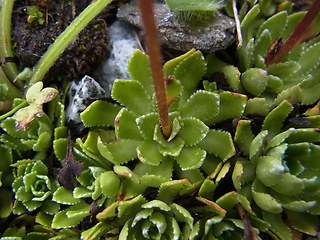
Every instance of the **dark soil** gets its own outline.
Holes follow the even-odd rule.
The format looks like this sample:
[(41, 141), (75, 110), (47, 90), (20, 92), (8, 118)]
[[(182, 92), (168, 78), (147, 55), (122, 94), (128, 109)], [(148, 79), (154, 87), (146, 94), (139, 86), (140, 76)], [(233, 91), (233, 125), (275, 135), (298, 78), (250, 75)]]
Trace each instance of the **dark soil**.
[[(23, 69), (25, 67), (33, 67), (39, 59), (56, 38), (91, 1), (89, 0), (19, 0), (15, 2), (13, 17), (13, 34), (14, 44), (19, 66)], [(46, 80), (52, 80), (63, 79), (72, 80), (90, 72), (96, 67), (97, 63), (101, 62), (107, 57), (109, 40), (108, 38), (107, 25), (105, 20), (108, 16), (109, 9), (107, 9), (93, 20), (79, 35), (66, 50), (46, 76)], [(27, 19), (29, 15), (26, 8), (28, 6), (37, 6), (39, 10), (43, 13), (44, 24), (40, 24), (36, 22), (28, 23)]]

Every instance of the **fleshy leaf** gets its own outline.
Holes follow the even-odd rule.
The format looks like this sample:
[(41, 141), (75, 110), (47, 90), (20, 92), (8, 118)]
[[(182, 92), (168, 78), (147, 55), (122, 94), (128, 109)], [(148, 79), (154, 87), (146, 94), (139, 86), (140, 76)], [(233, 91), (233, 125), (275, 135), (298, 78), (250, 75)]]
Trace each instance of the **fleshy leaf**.
[(213, 154), (219, 157), (224, 161), (225, 161), (234, 155), (236, 152), (234, 147), (232, 138), (229, 132), (227, 132), (216, 130), (210, 129), (206, 136), (198, 145), (200, 147), (209, 153)]
[(217, 94), (205, 91), (199, 90), (192, 95), (182, 107), (181, 110), (181, 117), (185, 118), (188, 117), (193, 117), (197, 118), (202, 121), (208, 120), (217, 114), (219, 110), (219, 95)]
[(272, 186), (278, 183), (280, 177), (282, 177), (284, 173), (285, 168), (283, 167), (281, 163), (281, 159), (280, 159), (273, 157), (268, 156), (265, 156), (258, 158), (256, 165), (257, 165), (256, 174), (257, 172), (257, 178), (266, 186)]
[(136, 119), (136, 122), (141, 135), (146, 139), (150, 140), (153, 139), (154, 131), (155, 128), (158, 123), (159, 125), (159, 117), (157, 113), (151, 113), (142, 116)]
[(268, 131), (266, 130), (261, 132), (255, 137), (250, 145), (249, 154), (249, 156), (251, 160), (255, 160), (254, 157), (259, 155), (264, 149), (265, 148), (264, 144), (265, 140), (268, 135)]
[(170, 75), (166, 80), (166, 90), (167, 102), (168, 106), (175, 100), (176, 100), (178, 96), (179, 96), (183, 89), (183, 88), (181, 85), (180, 81), (179, 81), (173, 77), (175, 76)]
[(263, 130), (268, 130), (269, 134), (268, 135), (268, 139), (270, 139), (280, 132), (282, 126), (285, 119), (288, 115), (293, 109), (292, 105), (287, 101), (285, 99), (284, 101), (271, 111), (266, 117), (263, 124), (262, 129)]
[(193, 218), (189, 212), (186, 209), (179, 205), (175, 203), (174, 203), (170, 205), (171, 209), (175, 217), (175, 219), (179, 221), (180, 222), (185, 222), (191, 229), (192, 227), (194, 218), (193, 220)]
[(140, 143), (140, 141), (128, 139), (122, 139), (118, 140), (115, 142), (105, 144), (101, 139), (100, 136), (98, 139), (97, 146), (102, 156), (111, 162), (118, 165), (125, 163), (137, 157), (137, 152), (136, 150)]
[(146, 171), (145, 175), (144, 175), (140, 178), (141, 184), (144, 184), (145, 186), (158, 188), (162, 183), (169, 181), (172, 177), (173, 166), (173, 162), (174, 162), (172, 158), (164, 158), (162, 162), (157, 166), (153, 166), (149, 165)]
[(267, 212), (266, 211), (262, 211), (263, 217), (271, 226), (270, 229), (283, 239), (292, 239), (292, 232), (289, 227), (285, 224), (280, 214)]
[(317, 216), (311, 215), (307, 213), (302, 213), (290, 211), (286, 211), (289, 220), (293, 227), (304, 233), (311, 235), (316, 236), (319, 222), (319, 220)]
[(104, 101), (98, 100), (89, 105), (81, 114), (80, 116), (83, 123), (86, 127), (99, 126), (114, 126), (114, 120), (119, 111), (120, 111), (121, 107), (117, 105)]
[(250, 69), (244, 72), (241, 76), (241, 82), (244, 87), (247, 91), (255, 96), (258, 96), (262, 94), (266, 89), (268, 84), (267, 73), (266, 71), (258, 68), (250, 68)]
[(174, 71), (174, 75), (176, 79), (180, 81), (183, 87), (183, 91), (188, 91), (186, 92), (190, 93), (195, 90), (199, 82), (205, 73), (206, 69), (206, 64), (203, 56), (201, 52), (197, 51), (185, 57), (176, 67)]
[(112, 98), (116, 100), (120, 103), (128, 108), (128, 110), (138, 115), (142, 115), (148, 113), (150, 113), (152, 109), (152, 103), (151, 98), (146, 92), (143, 87), (141, 83), (135, 80), (123, 80), (117, 79), (114, 83), (112, 91)]
[(148, 55), (139, 50), (134, 50), (133, 55), (130, 59), (128, 63), (128, 71), (132, 79), (135, 80), (139, 81), (144, 88), (150, 97), (151, 97), (154, 91), (152, 81), (152, 77), (150, 64)]
[(117, 115), (115, 119), (115, 129), (116, 137), (119, 139), (127, 139), (142, 140), (136, 121), (137, 116), (134, 114), (130, 112), (125, 108), (122, 108)]
[(304, 186), (303, 181), (299, 178), (289, 173), (284, 173), (279, 179), (277, 183), (273, 186), (272, 185), (272, 189), (282, 194), (284, 194), (290, 196), (292, 196), (301, 193), (304, 188)]
[(255, 136), (253, 134), (251, 130), (251, 125), (250, 127), (251, 121), (249, 120), (240, 120), (237, 125), (234, 141), (237, 145), (237, 146), (245, 155), (249, 155), (250, 145), (253, 140)]
[(29, 88), (26, 94), (26, 99), (29, 104), (30, 105), (26, 107), (19, 110), (15, 113), (13, 117), (16, 121), (16, 127), (17, 131), (21, 129), (22, 129), (26, 130), (33, 120), (35, 116), (40, 117), (44, 114), (43, 109), (43, 104), (48, 102), (55, 98), (58, 93), (57, 89), (47, 87), (47, 88), (42, 89), (43, 87), (43, 83), (41, 82), (37, 82)]
[(267, 102), (265, 98), (252, 98), (248, 100), (246, 105), (245, 108), (245, 115), (252, 114), (259, 114), (265, 116), (267, 115), (269, 111), (269, 107)]
[(182, 127), (180, 131), (179, 132), (179, 136), (185, 141), (185, 145), (192, 146), (196, 144), (202, 140), (206, 135), (208, 133), (209, 129), (205, 124), (198, 119), (196, 118), (186, 118), (181, 120)]
[(98, 180), (99, 181), (101, 190), (103, 195), (107, 197), (114, 197), (119, 192), (120, 184), (120, 180), (119, 178), (114, 172), (110, 171), (106, 171), (100, 175), (96, 181)]
[(237, 118), (242, 116), (247, 100), (247, 96), (240, 94), (232, 92), (226, 91), (222, 91), (224, 92), (219, 93), (220, 100), (220, 104), (219, 111), (217, 115), (212, 117), (209, 121), (205, 121), (206, 125), (211, 125), (227, 120)]
[(194, 54), (196, 51), (195, 49), (191, 49), (191, 50), (184, 54), (170, 60), (165, 63), (163, 67), (164, 72), (166, 76), (167, 77), (171, 75), (174, 75), (174, 72), (176, 68), (181, 61), (182, 61), (190, 55)]
[(85, 208), (85, 211), (80, 212), (77, 205), (76, 206), (72, 206), (75, 207), (76, 207), (76, 212), (77, 210), (78, 214), (69, 217), (68, 214), (68, 212), (73, 210), (73, 208), (72, 207), (70, 208), (66, 210), (64, 210), (55, 215), (53, 219), (51, 227), (57, 229), (74, 227), (80, 223), (86, 216), (90, 215), (89, 211), (90, 207), (89, 205), (89, 209)]
[(79, 203), (80, 203), (81, 200), (76, 198), (74, 198), (72, 191), (67, 189), (63, 187), (60, 187), (54, 192), (53, 197), (53, 201), (57, 202), (58, 203), (69, 205), (73, 205)]
[(194, 146), (192, 147), (184, 147), (181, 151), (178, 157), (176, 157), (176, 160), (180, 166), (183, 171), (191, 170), (200, 168), (206, 156), (206, 151), (203, 150), (198, 147)]
[(254, 200), (259, 207), (264, 210), (273, 213), (281, 213), (282, 211), (282, 207), (280, 203), (273, 197), (270, 194), (264, 193), (265, 188), (261, 182), (258, 181), (260, 180), (255, 179), (253, 183), (252, 190), (252, 195)]
[(159, 193), (158, 191), (157, 199), (158, 199), (167, 203), (172, 202), (176, 196), (180, 193), (180, 191), (187, 187), (191, 187), (191, 183), (186, 179), (183, 179), (179, 180), (174, 180), (167, 182), (162, 183), (159, 188)]
[(165, 139), (160, 129), (160, 127), (161, 126), (157, 125), (154, 132), (154, 135), (153, 139), (157, 142), (159, 143), (159, 149), (160, 153), (164, 156), (177, 156), (181, 153), (180, 152), (184, 145), (184, 140), (178, 136), (173, 139), (169, 142)]
[(280, 36), (281, 36), (282, 33), (287, 23), (287, 13), (285, 10), (274, 15), (265, 21), (260, 27), (258, 31), (257, 36), (259, 36), (265, 29), (269, 29), (272, 35), (272, 40), (274, 40)]
[(155, 166), (159, 165), (163, 158), (159, 151), (159, 144), (154, 141), (143, 141), (139, 146), (137, 149), (138, 159), (139, 157), (140, 161), (146, 164)]

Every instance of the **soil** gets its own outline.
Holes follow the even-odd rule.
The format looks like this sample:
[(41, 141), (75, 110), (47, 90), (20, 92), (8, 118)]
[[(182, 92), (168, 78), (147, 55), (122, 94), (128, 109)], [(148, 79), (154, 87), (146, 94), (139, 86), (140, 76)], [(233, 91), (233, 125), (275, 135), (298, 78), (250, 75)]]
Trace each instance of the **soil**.
[[(75, 1), (77, 0), (19, 0), (15, 2), (13, 17), (13, 34), (14, 44), (19, 66), (23, 69), (25, 67), (33, 67), (43, 54), (56, 38), (91, 1), (87, 0)], [(51, 69), (46, 76), (46, 81), (61, 79), (73, 80), (92, 71), (98, 63), (104, 60), (108, 54), (108, 47), (109, 41), (108, 36), (107, 25), (105, 20), (110, 14), (110, 8), (105, 10), (90, 23), (69, 46)], [(27, 11), (27, 6), (37, 6), (39, 10), (43, 15), (44, 23), (40, 24), (35, 21), (31, 23), (27, 22), (29, 15)]]

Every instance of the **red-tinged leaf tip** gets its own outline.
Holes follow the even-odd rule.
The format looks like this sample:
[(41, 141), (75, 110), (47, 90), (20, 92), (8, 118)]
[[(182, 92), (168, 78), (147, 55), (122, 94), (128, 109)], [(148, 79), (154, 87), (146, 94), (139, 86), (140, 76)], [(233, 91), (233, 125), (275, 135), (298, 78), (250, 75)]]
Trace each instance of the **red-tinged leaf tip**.
[[(320, 0), (315, 0), (313, 4), (307, 13), (301, 21), (294, 30), (293, 32), (285, 43), (277, 47), (275, 54), (269, 54), (269, 52), (273, 52), (268, 50), (268, 55), (265, 60), (267, 66), (278, 62), (292, 49), (296, 47), (307, 40), (317, 35), (319, 31), (319, 27), (317, 27), (319, 15), (320, 9)], [(277, 44), (277, 40), (272, 43), (269, 49), (272, 50)]]

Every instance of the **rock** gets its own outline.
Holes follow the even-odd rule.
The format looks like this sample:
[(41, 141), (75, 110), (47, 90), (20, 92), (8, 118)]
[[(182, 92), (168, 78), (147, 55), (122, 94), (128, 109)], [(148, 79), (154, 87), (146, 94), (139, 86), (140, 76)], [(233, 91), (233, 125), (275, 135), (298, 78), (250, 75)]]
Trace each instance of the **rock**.
[(126, 23), (118, 21), (115, 21), (109, 28), (110, 40), (111, 48), (110, 55), (108, 59), (102, 66), (102, 77), (99, 81), (101, 85), (106, 91), (107, 96), (110, 96), (113, 83), (115, 79), (131, 79), (127, 69), (128, 62), (132, 56), (134, 50), (140, 48), (135, 37), (132, 26)]
[[(193, 48), (200, 50), (206, 53), (210, 53), (227, 48), (229, 46), (235, 41), (235, 20), (219, 12), (218, 11), (212, 21), (205, 26), (190, 27), (190, 26), (179, 23), (173, 12), (171, 12), (167, 5), (162, 3), (155, 3), (154, 8), (155, 16), (158, 26), (161, 44), (166, 48), (176, 51), (185, 52)], [(136, 4), (125, 4), (119, 8), (117, 16), (119, 20), (125, 21), (141, 29), (142, 25), (140, 14), (140, 11)]]
[(75, 81), (72, 82), (68, 92), (68, 96), (69, 104), (66, 109), (66, 115), (67, 121), (71, 121), (76, 124), (81, 123), (80, 115), (82, 111), (83, 111), (94, 101), (105, 97), (105, 92), (103, 88), (94, 79), (89, 76), (85, 75), (80, 82), (76, 83)]

